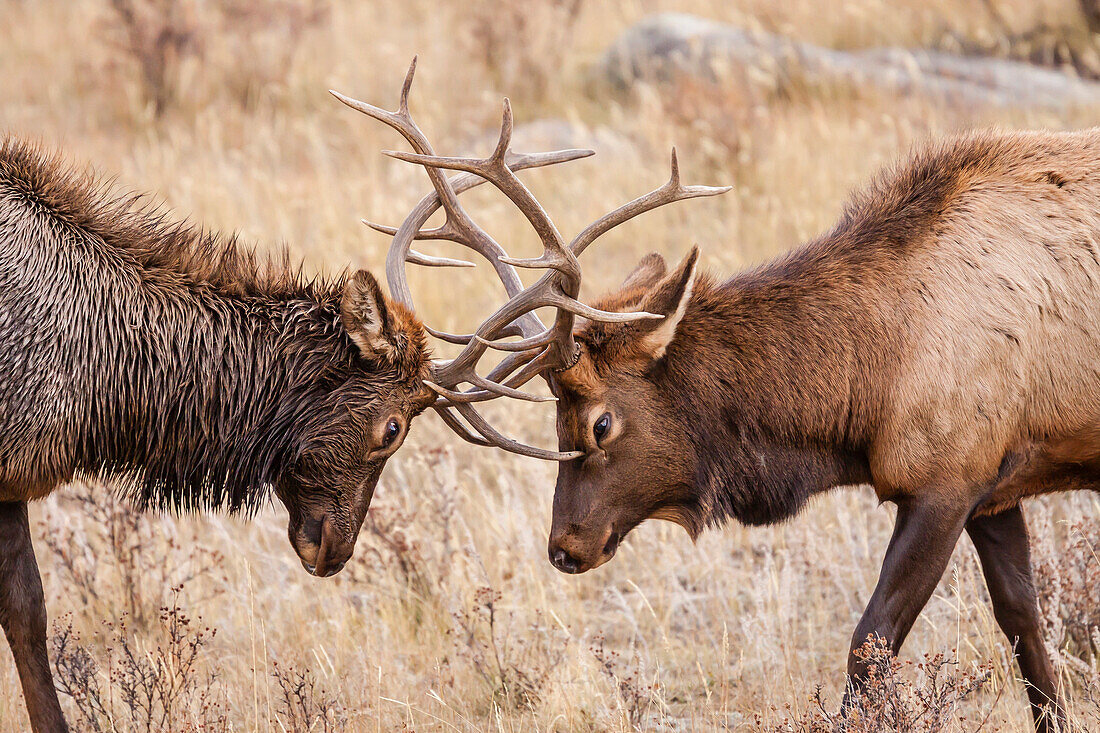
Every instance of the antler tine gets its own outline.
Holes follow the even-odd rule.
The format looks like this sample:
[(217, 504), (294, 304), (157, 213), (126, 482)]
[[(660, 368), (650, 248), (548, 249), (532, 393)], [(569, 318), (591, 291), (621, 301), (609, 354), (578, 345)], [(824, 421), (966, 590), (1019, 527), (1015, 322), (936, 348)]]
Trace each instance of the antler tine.
[(525, 392), (515, 388), (486, 379), (474, 373), (470, 373), (465, 380), (479, 389), (468, 391), (459, 391), (449, 389), (429, 380), (425, 380), (425, 385), (451, 403), (462, 403), (486, 401), (481, 392), (490, 393), (494, 396), (506, 396), (524, 401), (537, 402), (554, 402), (556, 398), (543, 396)]
[[(450, 343), (462, 345), (468, 345), (472, 340), (481, 339), (474, 334), (468, 334), (458, 335), (440, 331), (426, 325), (425, 326), (426, 331), (435, 338)], [(511, 336), (523, 336), (523, 331), (518, 326), (512, 324), (499, 330), (497, 334), (498, 338), (503, 338)]]
[(516, 454), (547, 460), (566, 461), (580, 457), (584, 454), (578, 451), (560, 452), (547, 450), (525, 445), (505, 436), (494, 429), (477, 411), (471, 404), (457, 404), (455, 409), (473, 428), (495, 446)]
[(663, 319), (665, 315), (649, 313), (644, 311), (624, 312), (614, 312), (600, 310), (587, 305), (573, 298), (550, 291), (546, 304), (593, 321), (612, 323), (624, 323), (642, 320), (656, 320)]
[(596, 239), (617, 226), (641, 214), (664, 205), (693, 198), (714, 196), (728, 192), (733, 187), (683, 186), (680, 181), (679, 167), (675, 147), (671, 154), (671, 172), (669, 180), (662, 186), (608, 213), (588, 226), (574, 238), (570, 244), (570, 248), (577, 257)]
[(532, 337), (526, 338), (511, 342), (506, 342), (484, 338), (476, 334), (473, 335), (473, 338), (485, 345), (487, 348), (504, 352), (526, 352), (538, 347), (543, 347), (550, 343), (554, 337), (552, 330), (548, 329)]
[(490, 442), (483, 437), (469, 430), (464, 423), (452, 414), (449, 407), (441, 406), (437, 406), (434, 409), (446, 425), (462, 438), (467, 441), (476, 445), (487, 447), (494, 447), (494, 444)]
[(490, 426), (470, 404), (454, 407), (479, 432), (483, 429), (493, 437), (489, 439), (473, 432), (446, 407), (436, 407), (436, 412), (447, 425), (463, 439), (476, 445), (488, 447), (499, 447), (510, 452), (541, 459), (559, 461), (570, 460), (584, 454), (577, 452), (562, 453), (526, 446), (502, 435)]
[[(513, 129), (511, 102), (504, 100), (500, 134), (492, 154), (487, 159), (438, 156), (409, 113), (408, 100), (416, 64), (415, 57), (403, 82), (397, 111), (391, 112), (333, 93), (343, 103), (397, 130), (409, 143), (413, 152), (386, 152), (392, 157), (424, 167), (436, 191), (421, 200), (398, 228), (368, 223), (374, 229), (393, 236), (386, 268), (392, 296), (412, 308), (412, 300), (405, 273), (406, 262), (431, 266), (471, 266), (463, 260), (429, 256), (411, 249), (413, 240), (452, 240), (486, 257), (504, 284), (509, 300), (486, 319), (471, 335), (455, 335), (428, 329), (433, 336), (464, 346), (456, 359), (433, 363), (427, 386), (440, 395), (433, 407), (445, 422), (465, 440), (480, 445), (492, 445), (514, 453), (551, 460), (569, 460), (582, 455), (577, 452), (563, 453), (527, 446), (497, 432), (475, 408), (473, 404), (503, 396), (536, 401), (548, 400), (519, 389), (535, 376), (570, 363), (577, 351), (572, 331), (576, 315), (592, 320), (618, 323), (663, 317), (645, 312), (617, 313), (598, 310), (578, 301), (582, 276), (577, 256), (600, 235), (639, 214), (673, 201), (722, 193), (729, 189), (681, 185), (675, 150), (668, 183), (597, 220), (566, 245), (548, 213), (515, 174), (517, 170), (573, 160), (593, 153), (581, 149), (518, 156), (509, 150)], [(537, 258), (511, 258), (493, 238), (473, 221), (459, 203), (458, 194), (487, 181), (497, 188), (523, 213), (543, 243), (543, 253)], [(478, 362), (489, 348), (510, 353), (484, 377), (477, 373)], [(534, 285), (524, 289), (514, 267), (546, 269)], [(542, 306), (557, 309), (553, 325), (547, 329), (533, 312)], [(440, 206), (446, 211), (446, 223), (433, 229), (421, 229)], [(461, 172), (448, 179), (444, 169)], [(510, 336), (520, 336), (519, 341), (501, 341)]]
[[(450, 227), (445, 224), (436, 228), (418, 231), (413, 238), (416, 240), (445, 240), (452, 241), (454, 234)], [(370, 228), (376, 231), (391, 236), (395, 236), (399, 228), (381, 224), (365, 219), (361, 219), (361, 222)]]
[[(463, 260), (431, 256), (409, 249), (406, 256), (406, 261), (415, 264), (432, 267), (477, 267), (474, 263)], [(418, 240), (443, 240), (454, 241), (455, 234), (451, 227), (446, 224), (432, 229), (418, 231), (412, 239)], [(398, 228), (385, 225), (362, 219), (362, 223), (375, 231), (392, 236), (396, 235)]]
[[(522, 289), (522, 283), (512, 267), (499, 262), (499, 257), (507, 254), (491, 237), (477, 226), (460, 205), (456, 192), (447, 177), (438, 169), (426, 167), (426, 171), (448, 218), (438, 234), (446, 233), (447, 237), (476, 251), (492, 262), (510, 297)], [(373, 118), (398, 131), (418, 154), (434, 155), (432, 146), (409, 112), (408, 101), (417, 61), (414, 56), (403, 82), (397, 112), (391, 112), (330, 90), (331, 94), (344, 104)], [(395, 266), (394, 257), (395, 250), (400, 250), (402, 264), (409, 255), (409, 244), (403, 240), (415, 238), (419, 233), (420, 222), (410, 231), (404, 231), (414, 214), (410, 214), (405, 223), (394, 232), (395, 237), (387, 263), (387, 276), (397, 297), (403, 304), (412, 307), (411, 297), (403, 267)]]
[(459, 267), (464, 268), (477, 266), (473, 263), (463, 260), (441, 257), (436, 257), (423, 254), (414, 250), (410, 250), (405, 261), (418, 265), (430, 267)]
[(565, 244), (553, 221), (537, 200), (517, 177), (507, 163), (507, 155), (513, 127), (513, 118), (509, 99), (504, 99), (500, 137), (493, 153), (487, 158), (453, 157), (432, 155), (420, 152), (384, 151), (389, 157), (435, 169), (445, 169), (468, 172), (479, 176), (489, 181), (517, 206), (535, 230), (544, 246), (544, 253), (540, 258), (525, 260), (506, 259), (506, 264), (523, 263), (520, 266), (550, 268), (560, 271), (567, 279), (579, 281), (580, 271), (574, 255)]
[(453, 334), (437, 330), (425, 324), (425, 329), (432, 337), (445, 342), (464, 346), (470, 343), (474, 338), (474, 334)]

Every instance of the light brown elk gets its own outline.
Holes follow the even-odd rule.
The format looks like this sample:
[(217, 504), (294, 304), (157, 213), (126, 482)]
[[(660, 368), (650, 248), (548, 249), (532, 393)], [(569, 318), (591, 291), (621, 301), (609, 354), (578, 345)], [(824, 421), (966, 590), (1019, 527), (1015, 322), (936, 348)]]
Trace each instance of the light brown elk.
[[(581, 281), (577, 257), (601, 233), (641, 212), (674, 200), (722, 191), (680, 186), (676, 172), (669, 184), (596, 222), (568, 244), (508, 167), (508, 110), (499, 147), (485, 160), (436, 157), (424, 139), (410, 140), (416, 152), (395, 157), (426, 166), (439, 192), (424, 199), (399, 229), (378, 228), (395, 234), (388, 274), (394, 298), (411, 305), (402, 265), (413, 239), (449, 238), (475, 247), (505, 276), (510, 300), (470, 336), (440, 335), (466, 346), (448, 380), (434, 384), (439, 412), (466, 440), (560, 461), (548, 557), (566, 573), (582, 573), (609, 561), (624, 536), (647, 518), (668, 519), (694, 536), (731, 518), (752, 525), (776, 523), (796, 514), (813, 495), (844, 485), (867, 484), (899, 509), (877, 586), (853, 637), (853, 648), (876, 634), (897, 651), (937, 584), (963, 531), (977, 547), (998, 622), (1016, 651), (1038, 729), (1052, 730), (1065, 718), (1041, 635), (1021, 500), (1040, 493), (1100, 489), (1100, 130), (1069, 133), (974, 133), (927, 147), (855, 196), (832, 231), (767, 264), (723, 281), (699, 271), (694, 250), (670, 273), (660, 255), (647, 256), (619, 289), (588, 308), (575, 301)], [(482, 179), (499, 187), (528, 216), (546, 250), (535, 260), (511, 260), (497, 247), (476, 246), (455, 195)], [(492, 429), (472, 404), (516, 391), (537, 374), (547, 378), (557, 402), (558, 453), (520, 445)], [(517, 290), (508, 265), (548, 268), (537, 284)], [(475, 374), (476, 361), (490, 347), (512, 353), (485, 378)], [(557, 306), (555, 324), (543, 329), (530, 311), (537, 306)], [(420, 231), (430, 214), (442, 204), (449, 218), (442, 229)], [(467, 171), (444, 188), (439, 168)], [(857, 685), (866, 672), (850, 654), (848, 669)]]

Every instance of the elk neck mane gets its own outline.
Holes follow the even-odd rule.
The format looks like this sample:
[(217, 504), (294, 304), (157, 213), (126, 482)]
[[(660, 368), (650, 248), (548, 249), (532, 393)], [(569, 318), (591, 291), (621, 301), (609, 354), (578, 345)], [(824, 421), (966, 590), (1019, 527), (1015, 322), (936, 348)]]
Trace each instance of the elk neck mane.
[[(119, 194), (115, 186), (66, 167), (61, 158), (10, 137), (0, 140), (0, 226), (5, 208), (39, 222), (43, 231), (62, 232), (54, 240), (100, 254), (99, 274), (81, 274), (111, 297), (99, 296), (99, 309), (80, 336), (89, 352), (79, 354), (67, 365), (82, 397), (66, 431), (69, 444), (53, 440), (41, 447), (43, 462), (62, 477), (84, 474), (113, 478), (137, 504), (176, 511), (209, 508), (251, 512), (266, 503), (280, 470), (295, 459), (295, 431), (314, 417), (310, 398), (319, 386), (337, 391), (355, 367), (357, 355), (339, 320), (339, 298), (347, 275), (307, 280), (284, 249), (270, 257), (236, 241), (171, 218), (145, 197)], [(53, 298), (71, 297), (59, 285)]]
[(123, 190), (112, 179), (99, 177), (91, 169), (77, 170), (59, 154), (9, 135), (0, 137), (0, 182), (8, 191), (7, 196), (19, 197), (56, 221), (97, 238), (129, 255), (134, 262), (146, 270), (178, 275), (232, 297), (256, 297), (278, 300), (318, 300), (333, 297), (337, 283), (304, 276), (300, 263), (293, 262), (286, 245), (269, 252), (258, 252), (256, 247), (241, 242), (236, 235), (224, 235), (170, 216), (166, 208), (152, 196)]
[(850, 201), (837, 225), (824, 235), (768, 263), (720, 282), (702, 274), (666, 359), (658, 362), (654, 376), (694, 426), (693, 447), (699, 457), (695, 506), (688, 507), (685, 524), (693, 533), (732, 517), (749, 524), (771, 524), (795, 515), (812, 495), (839, 486), (869, 482), (866, 451), (902, 353), (903, 327), (910, 320), (898, 295), (908, 256), (935, 243), (936, 234), (964, 199), (966, 190), (1006, 159), (1004, 138), (978, 133), (922, 150), (907, 163), (883, 174)]

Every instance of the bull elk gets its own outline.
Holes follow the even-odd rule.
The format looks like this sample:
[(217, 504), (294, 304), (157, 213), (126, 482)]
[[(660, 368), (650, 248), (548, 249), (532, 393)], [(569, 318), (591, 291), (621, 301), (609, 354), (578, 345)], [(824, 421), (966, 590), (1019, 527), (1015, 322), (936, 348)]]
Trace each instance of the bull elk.
[[(675, 164), (670, 182), (593, 223), (567, 245), (544, 210), (512, 173), (538, 156), (514, 156), (507, 150), (512, 121), (507, 106), (499, 146), (488, 159), (437, 157), (406, 115), (407, 82), (398, 114), (344, 100), (403, 132), (415, 151), (393, 156), (426, 167), (436, 189), (397, 228), (375, 227), (394, 236), (387, 269), (393, 299), (412, 308), (402, 262), (425, 258), (409, 249), (414, 239), (452, 239), (487, 257), (504, 281), (510, 299), (471, 335), (433, 334), (465, 346), (449, 371), (429, 385), (439, 396), (433, 406), (465, 440), (560, 462), (548, 550), (552, 565), (567, 573), (584, 573), (610, 560), (624, 536), (647, 518), (675, 521), (693, 537), (732, 518), (749, 525), (776, 524), (796, 514), (813, 495), (845, 485), (870, 485), (881, 500), (897, 504), (897, 519), (876, 588), (852, 638), (853, 649), (875, 634), (897, 651), (939, 581), (962, 531), (969, 533), (979, 555), (998, 623), (1018, 655), (1037, 729), (1052, 730), (1064, 721), (1056, 680), (1041, 638), (1022, 499), (1070, 489), (1100, 490), (1100, 132), (973, 133), (927, 147), (853, 198), (833, 230), (767, 264), (723, 281), (698, 270), (696, 249), (670, 272), (658, 254), (647, 255), (619, 289), (589, 307), (577, 302), (581, 274), (577, 258), (598, 236), (635, 215), (672, 201), (721, 193), (724, 189), (681, 186)], [(558, 452), (520, 444), (498, 433), (473, 407), (497, 396), (540, 399), (519, 389), (538, 374), (545, 377), (557, 402)], [(471, 222), (456, 194), (486, 180), (504, 192), (531, 222), (545, 249), (538, 259), (512, 259)], [(490, 347), (509, 354), (484, 377), (476, 373), (477, 362)], [(512, 265), (546, 269), (536, 284), (520, 289)], [(856, 684), (867, 676), (858, 657), (849, 654), (848, 671)], [(448, 216), (440, 229), (421, 229), (440, 205)], [(546, 329), (531, 310), (556, 307), (555, 321)], [(440, 169), (464, 171), (448, 181)]]
[(16, 663), (34, 732), (67, 731), (48, 667), (44, 598), (28, 525), (27, 502), (41, 498), (72, 477), (94, 475), (116, 480), (139, 506), (179, 511), (218, 508), (251, 513), (275, 494), (289, 510), (288, 536), (306, 570), (319, 577), (337, 573), (349, 558), (383, 466), (404, 439), (409, 422), (434, 399), (422, 384), (431, 374), (423, 327), (407, 309), (386, 299), (375, 279), (364, 270), (327, 281), (303, 279), (286, 257), (263, 259), (233, 240), (169, 221), (163, 213), (114, 194), (29, 145), (10, 138), (0, 140), (0, 619)]

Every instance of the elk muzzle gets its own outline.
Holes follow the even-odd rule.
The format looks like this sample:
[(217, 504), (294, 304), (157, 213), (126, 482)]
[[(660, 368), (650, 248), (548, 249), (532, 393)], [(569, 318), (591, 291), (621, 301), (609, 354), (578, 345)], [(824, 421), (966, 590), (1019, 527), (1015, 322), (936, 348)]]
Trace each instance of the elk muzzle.
[(561, 531), (552, 529), (548, 545), (548, 554), (551, 564), (560, 571), (570, 574), (579, 574), (595, 568), (605, 563), (614, 556), (622, 536), (611, 524), (600, 527), (591, 528), (575, 525)]
[(354, 551), (354, 540), (348, 541), (337, 529), (332, 517), (326, 514), (319, 517), (305, 517), (297, 528), (291, 526), (290, 539), (304, 568), (311, 574), (318, 577), (329, 577), (341, 571)]

